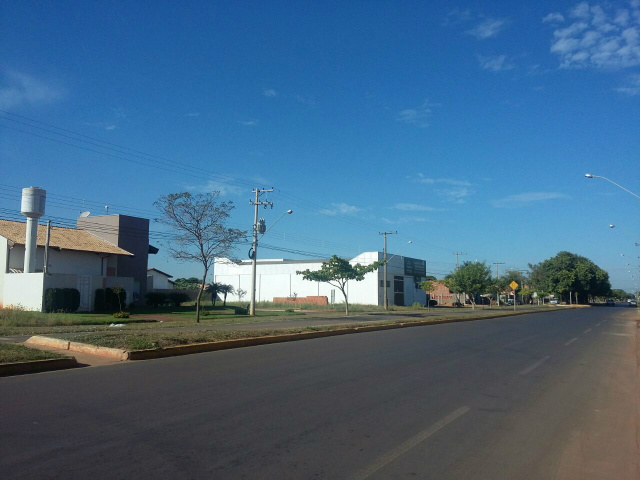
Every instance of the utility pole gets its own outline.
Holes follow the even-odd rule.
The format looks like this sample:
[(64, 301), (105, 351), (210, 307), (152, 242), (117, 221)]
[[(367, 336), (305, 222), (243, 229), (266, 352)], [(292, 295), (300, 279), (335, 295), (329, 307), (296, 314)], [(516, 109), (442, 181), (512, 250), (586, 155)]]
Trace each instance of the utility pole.
[(387, 311), (388, 309), (388, 300), (387, 277), (387, 235), (397, 234), (399, 232), (395, 231), (396, 232), (379, 232), (379, 234), (384, 236), (384, 274), (383, 272), (384, 278), (383, 282), (384, 296), (384, 306)]
[[(459, 268), (459, 256), (462, 255), (467, 255), (466, 253), (462, 252), (455, 252), (452, 254), (456, 256), (456, 272)], [(457, 293), (456, 292), (457, 304), (460, 304), (460, 300), (459, 293)]]
[(456, 270), (460, 269), (459, 268), (459, 256), (462, 255), (467, 255), (467, 253), (459, 252), (455, 252), (452, 254), (456, 256)]
[(500, 293), (498, 285), (499, 274), (498, 271), (499, 265), (504, 264), (504, 262), (493, 262), (493, 263), (496, 267), (496, 279), (497, 295), (496, 299), (498, 308), (500, 307), (500, 303), (499, 294)]
[(51, 221), (49, 220), (48, 219), (47, 224), (46, 237), (44, 255), (44, 262), (43, 271), (45, 275), (48, 273), (48, 263), (49, 253), (50, 241), (51, 225)]
[[(255, 316), (255, 305), (256, 283), (257, 258), (258, 238), (258, 234), (264, 232), (259, 232), (258, 209), (261, 204), (266, 208), (270, 205), (273, 209), (273, 203), (269, 201), (260, 201), (260, 194), (265, 193), (274, 192), (273, 188), (269, 189), (261, 189), (257, 188), (252, 190), (255, 195), (255, 200), (250, 200), (250, 205), (255, 206), (254, 215), (253, 233), (252, 254), (251, 256), (252, 260), (252, 270), (251, 293), (250, 309), (249, 313), (251, 316)], [(264, 226), (264, 221), (261, 222)]]

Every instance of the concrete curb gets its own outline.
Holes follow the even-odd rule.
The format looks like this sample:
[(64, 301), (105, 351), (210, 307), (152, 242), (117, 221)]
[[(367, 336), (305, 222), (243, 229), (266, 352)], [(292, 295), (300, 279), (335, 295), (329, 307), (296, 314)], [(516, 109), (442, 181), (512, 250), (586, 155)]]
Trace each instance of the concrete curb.
[(41, 372), (73, 368), (78, 366), (76, 359), (73, 357), (65, 358), (41, 360), (0, 364), (0, 376), (7, 376)]
[[(233, 340), (184, 345), (155, 349), (137, 350), (128, 352), (128, 360), (143, 360), (161, 358), (216, 351), (237, 348), (302, 340), (357, 333), (369, 332), (450, 323), (466, 322), (523, 315), (542, 312), (517, 312), (507, 314), (486, 316), (481, 317), (412, 322), (345, 328), (323, 331), (298, 333)], [(549, 311), (558, 311), (554, 309)]]
[(101, 347), (83, 343), (75, 342), (44, 336), (33, 336), (25, 341), (25, 344), (30, 344), (59, 349), (86, 353), (109, 358), (112, 358), (123, 361), (129, 359), (129, 352), (125, 350), (105, 347)]

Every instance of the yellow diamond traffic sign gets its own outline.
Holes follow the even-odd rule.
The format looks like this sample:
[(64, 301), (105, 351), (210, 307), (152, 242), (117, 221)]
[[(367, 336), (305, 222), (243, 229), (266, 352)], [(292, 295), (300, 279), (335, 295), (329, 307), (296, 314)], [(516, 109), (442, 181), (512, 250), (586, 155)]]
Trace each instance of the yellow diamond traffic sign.
[(508, 285), (514, 290), (519, 286), (517, 282), (513, 281)]

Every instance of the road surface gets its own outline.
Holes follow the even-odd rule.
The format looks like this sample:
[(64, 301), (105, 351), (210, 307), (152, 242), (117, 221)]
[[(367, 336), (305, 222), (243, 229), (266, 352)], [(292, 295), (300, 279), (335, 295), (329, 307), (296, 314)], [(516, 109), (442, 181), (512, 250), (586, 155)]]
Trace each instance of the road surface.
[(639, 476), (636, 309), (590, 308), (498, 319), (358, 334), (101, 367), (0, 378), (0, 475), (3, 479), (73, 478), (138, 478), (383, 479), (406, 478), (435, 479), (631, 479)]

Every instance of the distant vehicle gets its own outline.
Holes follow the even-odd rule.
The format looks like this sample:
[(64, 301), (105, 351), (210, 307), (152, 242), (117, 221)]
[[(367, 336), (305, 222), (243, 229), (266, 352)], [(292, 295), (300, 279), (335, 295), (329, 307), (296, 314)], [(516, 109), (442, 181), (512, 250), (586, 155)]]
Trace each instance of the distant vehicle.
[(627, 301), (629, 302), (628, 303), (629, 307), (637, 307), (637, 301), (632, 299), (631, 299)]
[(557, 305), (559, 303), (557, 298), (553, 298), (549, 300), (549, 303), (555, 305)]
[(607, 299), (606, 302), (606, 306), (615, 306), (615, 303), (613, 299)]

